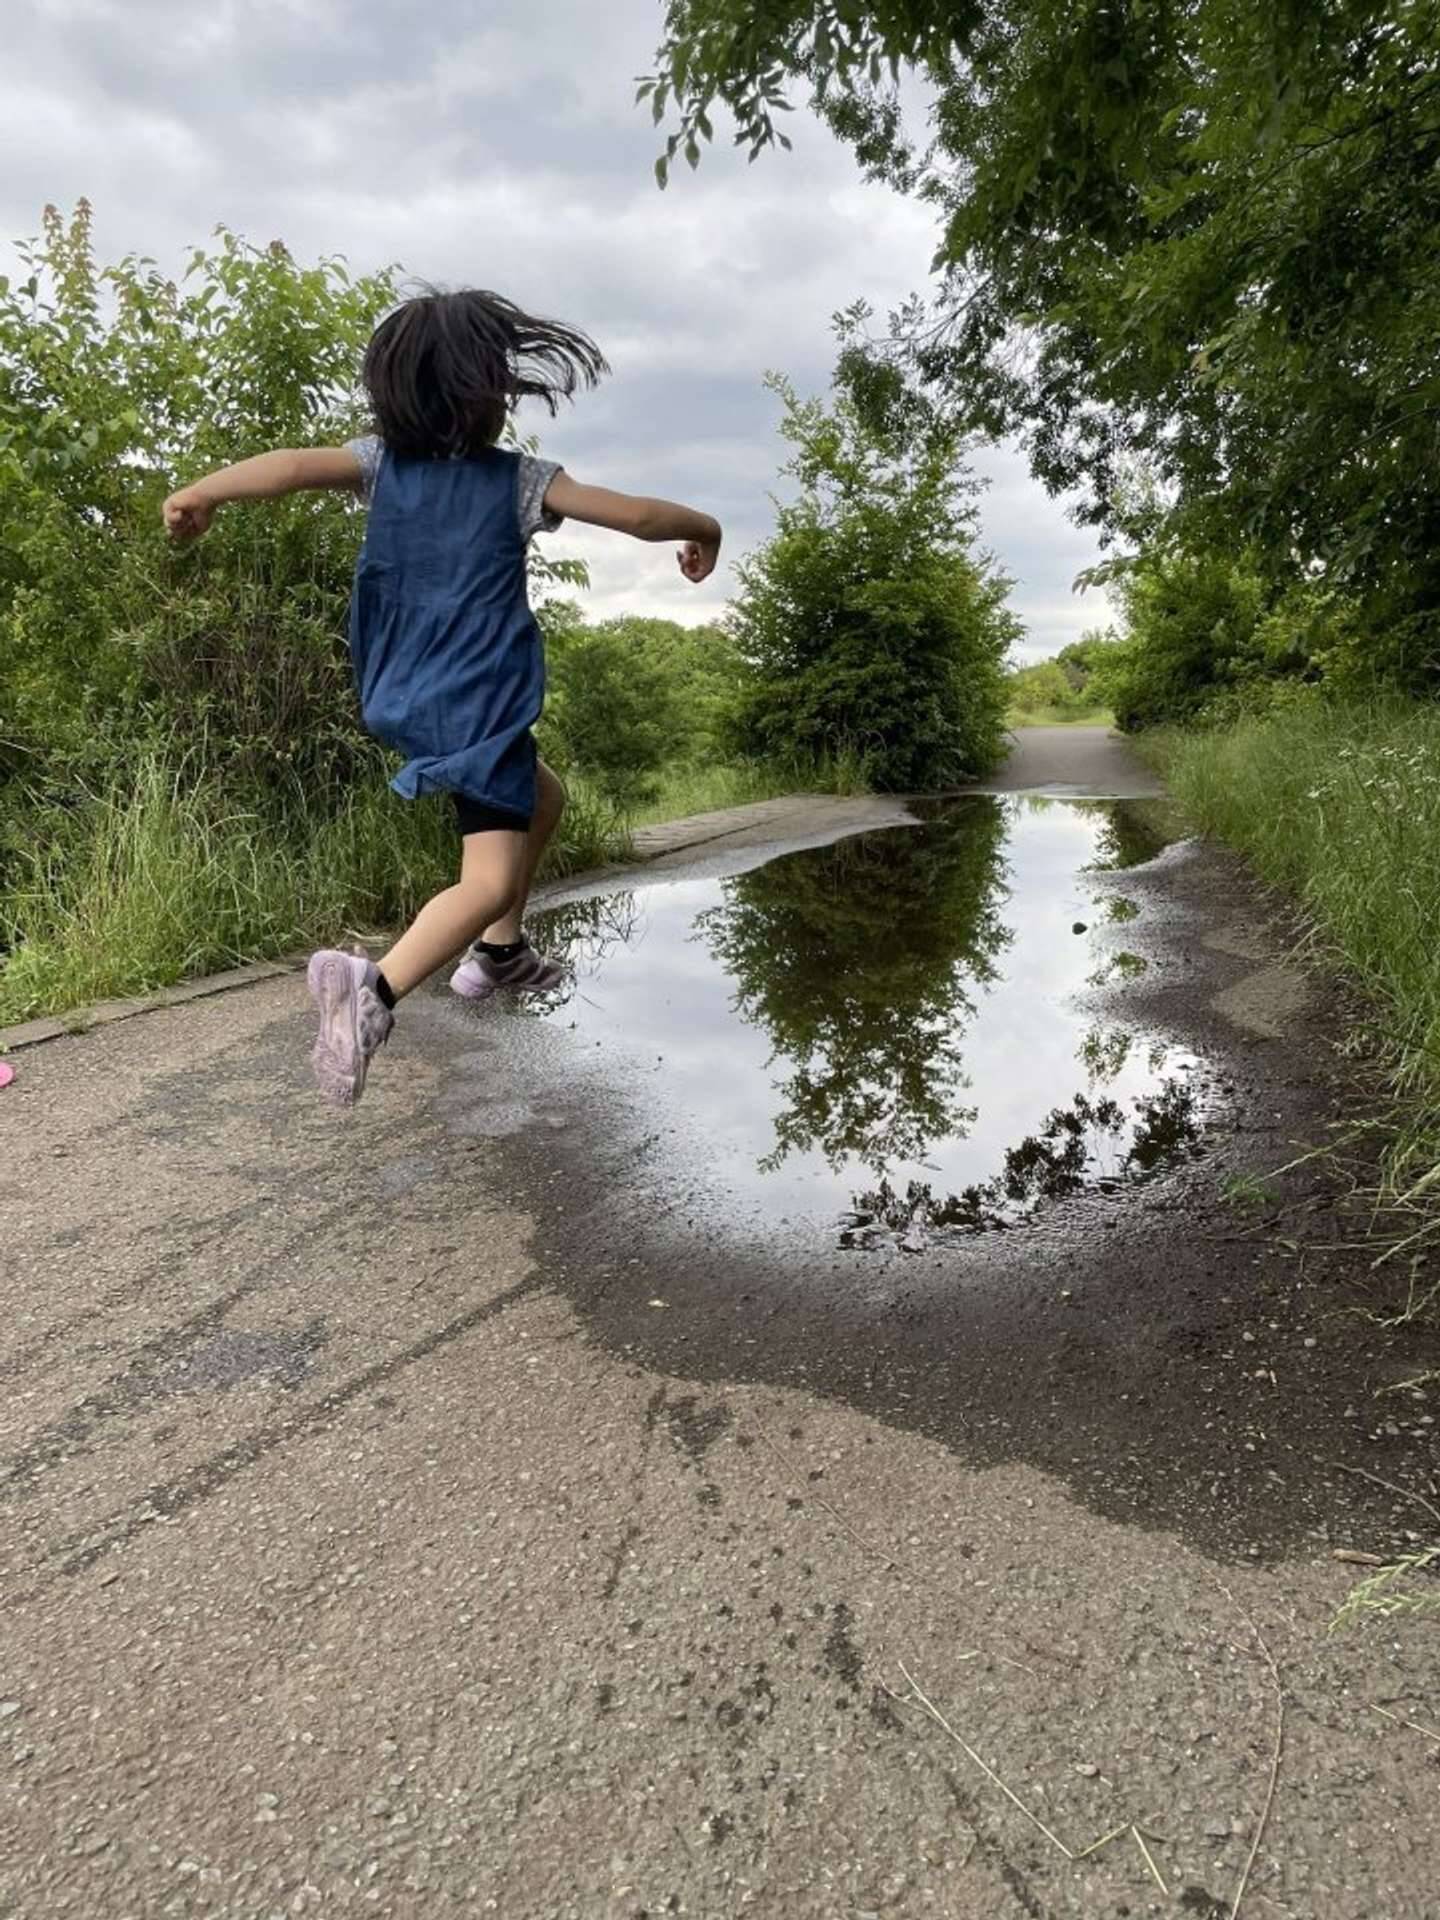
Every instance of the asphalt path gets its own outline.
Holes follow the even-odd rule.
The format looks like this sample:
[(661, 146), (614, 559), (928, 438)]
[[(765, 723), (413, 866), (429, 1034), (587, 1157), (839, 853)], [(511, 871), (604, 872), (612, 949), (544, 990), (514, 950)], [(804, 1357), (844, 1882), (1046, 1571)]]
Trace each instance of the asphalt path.
[[(337, 1116), (312, 1097), (304, 984), (293, 974), (28, 1049), (0, 1102), (0, 1254), (4, 1275), (0, 1573), (0, 1915), (288, 1915), (963, 1917), (1189, 1914), (1410, 1920), (1440, 1914), (1440, 1677), (1435, 1624), (1408, 1617), (1326, 1631), (1363, 1568), (1335, 1551), (1390, 1555), (1436, 1538), (1434, 1387), (1384, 1392), (1425, 1369), (1425, 1337), (1348, 1311), (1378, 1300), (1314, 1166), (1281, 1177), (1263, 1222), (1224, 1199), (1226, 1177), (1279, 1166), (1346, 1107), (1336, 1001), (1293, 967), (1284, 928), (1228, 858), (1184, 844), (1133, 876), (1153, 960), (1139, 1012), (1207, 1052), (1230, 1090), (1210, 1154), (1112, 1221), (986, 1252), (880, 1262), (837, 1292), (833, 1259), (732, 1248), (714, 1218), (688, 1228), (627, 1205), (628, 1106), (589, 1108), (527, 1078), (526, 1022), (486, 1023), (438, 990), (409, 1002), (359, 1111)], [(861, 830), (914, 831), (894, 803), (807, 800), (673, 846), (624, 884), (662, 887)], [(1058, 728), (1024, 733), (1006, 779), (1029, 791), (1154, 792), (1121, 742)]]

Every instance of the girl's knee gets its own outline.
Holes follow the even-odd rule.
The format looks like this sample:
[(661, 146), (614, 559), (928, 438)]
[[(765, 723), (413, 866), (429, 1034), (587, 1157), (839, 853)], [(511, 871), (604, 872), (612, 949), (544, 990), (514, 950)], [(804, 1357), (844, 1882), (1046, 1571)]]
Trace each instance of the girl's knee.
[[(466, 843), (458, 887), (476, 911), (490, 910), (490, 918), (498, 918), (515, 904), (523, 889), (523, 871), (524, 837), (517, 834), (486, 834)], [(491, 846), (485, 842), (502, 843)]]

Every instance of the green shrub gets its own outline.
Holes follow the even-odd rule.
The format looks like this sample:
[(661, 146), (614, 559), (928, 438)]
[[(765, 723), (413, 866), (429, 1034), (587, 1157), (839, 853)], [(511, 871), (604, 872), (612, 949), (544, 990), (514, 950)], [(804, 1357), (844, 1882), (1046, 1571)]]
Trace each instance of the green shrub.
[(1078, 706), (1076, 691), (1058, 661), (1052, 659), (1011, 671), (1007, 681), (1007, 693), (1010, 704), (1022, 713), (1033, 713), (1042, 709), (1067, 709)]
[(1126, 729), (1191, 718), (1203, 710), (1219, 690), (1264, 672), (1256, 635), (1265, 607), (1265, 589), (1258, 575), (1228, 555), (1196, 555), (1158, 550), (1142, 555), (1113, 588), (1124, 617), (1123, 637), (1101, 671), (1119, 725)]
[(679, 689), (642, 633), (625, 621), (591, 626), (574, 604), (559, 601), (544, 610), (548, 683), (546, 712), (539, 733), (541, 749), (563, 775), (581, 771), (617, 810), (632, 811), (654, 795), (660, 769), (672, 758), (684, 721)]
[(625, 616), (596, 623), (593, 630), (660, 670), (674, 699), (667, 699), (666, 720), (671, 740), (665, 757), (669, 764), (697, 766), (711, 765), (727, 757), (740, 667), (733, 640), (724, 627), (713, 623), (691, 628), (674, 621), (636, 616)]
[(1004, 658), (1020, 627), (1005, 605), (1009, 583), (974, 546), (974, 520), (953, 434), (920, 400), (846, 349), (832, 402), (802, 401), (781, 376), (768, 382), (784, 404), (781, 432), (794, 451), (783, 471), (799, 481), (799, 498), (779, 507), (777, 534), (737, 568), (741, 584), (731, 626), (746, 673), (734, 727), (742, 750), (764, 759), (851, 759), (863, 765), (872, 784), (888, 791), (942, 788), (986, 773), (1003, 754), (1005, 705)]
[(23, 285), (0, 279), (0, 516), (8, 530), (0, 573), (0, 737), (25, 743), (30, 778), (93, 780), (108, 759), (178, 730), (188, 741), (205, 737), (210, 767), (261, 781), (296, 778), (313, 796), (347, 777), (363, 749), (345, 654), (346, 603), (360, 516), (333, 494), (226, 512), (205, 544), (183, 552), (169, 547), (160, 528), (160, 500), (181, 479), (269, 447), (343, 440), (362, 424), (353, 384), (360, 353), (377, 316), (394, 295), (390, 274), (353, 279), (339, 260), (302, 268), (279, 243), (258, 250), (222, 230), (212, 251), (196, 250), (180, 283), (140, 258), (100, 268), (91, 253), (89, 207), (83, 202), (69, 223), (47, 208), (42, 239), (20, 249), (30, 272)]

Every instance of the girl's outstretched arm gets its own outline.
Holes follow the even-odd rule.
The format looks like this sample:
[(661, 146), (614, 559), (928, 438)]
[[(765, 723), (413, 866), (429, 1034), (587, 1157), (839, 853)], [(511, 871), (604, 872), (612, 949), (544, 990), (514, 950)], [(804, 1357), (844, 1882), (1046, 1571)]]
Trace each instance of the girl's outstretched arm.
[(259, 455), (220, 470), (168, 496), (162, 510), (166, 528), (173, 538), (183, 540), (198, 537), (208, 530), (215, 508), (226, 501), (278, 497), (300, 490), (359, 487), (363, 475), (358, 458), (345, 447), (296, 450), (278, 450)]
[(677, 557), (684, 576), (697, 584), (713, 571), (721, 547), (722, 529), (714, 518), (689, 507), (664, 500), (629, 495), (578, 483), (562, 470), (555, 475), (544, 495), (544, 506), (557, 515), (628, 534), (642, 540), (654, 542), (676, 540), (684, 543)]

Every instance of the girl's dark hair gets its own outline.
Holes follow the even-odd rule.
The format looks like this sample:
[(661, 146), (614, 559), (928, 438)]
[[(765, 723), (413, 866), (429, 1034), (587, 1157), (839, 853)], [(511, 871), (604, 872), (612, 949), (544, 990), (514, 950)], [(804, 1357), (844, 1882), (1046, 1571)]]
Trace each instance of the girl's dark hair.
[(497, 442), (513, 404), (523, 397), (540, 398), (554, 415), (561, 397), (570, 398), (580, 385), (593, 387), (609, 368), (597, 345), (585, 334), (562, 324), (537, 318), (492, 292), (474, 289), (451, 292), (427, 291), (407, 301), (381, 321), (366, 350), (361, 372), (381, 437), (392, 452), (420, 458), (475, 454)]

